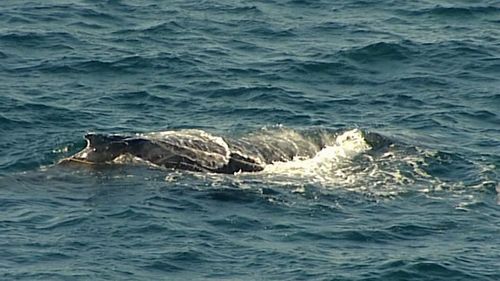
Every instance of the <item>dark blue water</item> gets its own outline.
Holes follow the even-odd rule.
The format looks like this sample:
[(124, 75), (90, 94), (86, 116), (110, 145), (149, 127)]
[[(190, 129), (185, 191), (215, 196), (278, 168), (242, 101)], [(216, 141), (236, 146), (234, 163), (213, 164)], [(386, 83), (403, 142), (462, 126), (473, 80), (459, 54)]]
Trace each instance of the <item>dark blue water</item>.
[[(0, 280), (500, 280), (500, 17), (499, 1), (311, 1), (307, 0), (273, 1), (91, 1), (25, 1), (3, 0), (0, 9)], [(101, 168), (60, 166), (55, 163), (84, 147), (83, 135), (88, 132), (113, 133), (144, 133), (197, 128), (215, 135), (239, 137), (264, 131), (271, 137), (284, 132), (317, 129), (351, 132), (359, 143), (337, 142), (313, 158), (269, 165), (263, 173), (222, 175), (177, 171), (144, 165), (115, 165)], [(371, 132), (383, 137), (385, 145), (382, 150), (364, 150), (364, 136)]]

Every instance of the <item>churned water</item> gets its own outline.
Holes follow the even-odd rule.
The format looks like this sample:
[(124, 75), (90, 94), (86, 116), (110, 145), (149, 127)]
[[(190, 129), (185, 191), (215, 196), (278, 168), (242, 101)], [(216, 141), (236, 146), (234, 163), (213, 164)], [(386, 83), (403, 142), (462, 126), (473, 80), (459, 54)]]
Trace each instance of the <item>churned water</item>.
[[(0, 280), (500, 280), (500, 4), (496, 1), (324, 1), (294, 0), (248, 1), (56, 0), (46, 1), (2, 0), (0, 10)], [(89, 132), (109, 134), (155, 134), (186, 129), (202, 130), (208, 134), (236, 139), (258, 135), (263, 146), (268, 141), (293, 139), (298, 132), (324, 130), (332, 141), (311, 157), (299, 157), (287, 162), (276, 162), (255, 173), (217, 174), (172, 170), (141, 163), (124, 163), (99, 167), (80, 165), (63, 166), (56, 163), (85, 147), (84, 135)]]

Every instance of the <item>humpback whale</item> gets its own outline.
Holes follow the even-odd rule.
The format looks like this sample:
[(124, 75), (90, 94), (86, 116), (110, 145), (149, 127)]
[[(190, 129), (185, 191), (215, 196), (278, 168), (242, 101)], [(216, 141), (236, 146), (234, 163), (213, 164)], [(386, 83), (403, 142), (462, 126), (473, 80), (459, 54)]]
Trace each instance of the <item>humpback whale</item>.
[(118, 163), (124, 159), (137, 159), (161, 167), (193, 171), (233, 174), (239, 172), (255, 172), (262, 171), (267, 164), (289, 161), (295, 159), (305, 159), (313, 157), (326, 146), (335, 143), (336, 134), (322, 130), (306, 133), (288, 129), (264, 130), (241, 137), (235, 138), (216, 136), (204, 131), (195, 129), (170, 131), (130, 135), (113, 135), (89, 133), (85, 135), (87, 144), (85, 148), (72, 156), (65, 158), (60, 162), (74, 162), (94, 165)]

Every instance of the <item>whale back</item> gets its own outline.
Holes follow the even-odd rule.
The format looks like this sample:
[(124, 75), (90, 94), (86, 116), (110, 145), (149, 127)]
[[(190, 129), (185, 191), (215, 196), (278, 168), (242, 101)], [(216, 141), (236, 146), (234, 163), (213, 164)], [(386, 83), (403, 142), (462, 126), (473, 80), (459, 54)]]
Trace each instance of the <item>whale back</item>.
[(131, 145), (129, 150), (132, 154), (157, 165), (167, 167), (184, 169), (198, 171), (218, 171), (228, 164), (231, 156), (230, 155), (229, 147), (223, 139), (200, 130), (183, 130), (179, 131), (172, 131), (158, 132), (139, 135), (143, 143), (140, 145)]

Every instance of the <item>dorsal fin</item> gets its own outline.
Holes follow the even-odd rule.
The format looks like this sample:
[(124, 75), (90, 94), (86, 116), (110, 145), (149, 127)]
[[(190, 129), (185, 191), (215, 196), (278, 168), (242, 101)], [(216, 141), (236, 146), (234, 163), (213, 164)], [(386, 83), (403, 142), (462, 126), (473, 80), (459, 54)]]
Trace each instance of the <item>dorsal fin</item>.
[(87, 146), (90, 147), (94, 147), (105, 144), (109, 144), (115, 142), (121, 141), (127, 138), (127, 137), (115, 135), (106, 135), (93, 133), (89, 133), (85, 135), (85, 139), (87, 140)]

